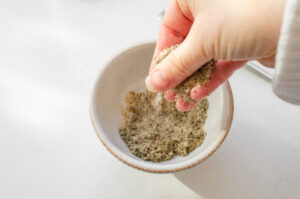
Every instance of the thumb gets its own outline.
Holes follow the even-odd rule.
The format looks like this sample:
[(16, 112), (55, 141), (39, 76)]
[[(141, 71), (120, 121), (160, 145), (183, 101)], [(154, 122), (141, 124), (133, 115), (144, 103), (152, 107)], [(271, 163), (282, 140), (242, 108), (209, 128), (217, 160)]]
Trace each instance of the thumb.
[(190, 76), (204, 64), (212, 58), (205, 57), (205, 53), (202, 53), (201, 43), (196, 41), (200, 41), (194, 38), (192, 31), (193, 31), (193, 26), (191, 31), (182, 44), (179, 46), (165, 58), (162, 62), (155, 66), (146, 79), (145, 83), (148, 89), (153, 92), (162, 92), (175, 87), (181, 83), (184, 80)]

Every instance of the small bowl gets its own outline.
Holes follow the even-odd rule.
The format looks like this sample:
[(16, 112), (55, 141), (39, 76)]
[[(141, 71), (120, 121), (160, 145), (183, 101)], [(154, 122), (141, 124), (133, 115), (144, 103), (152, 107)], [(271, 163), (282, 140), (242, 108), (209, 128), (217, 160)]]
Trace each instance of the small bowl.
[(141, 170), (150, 172), (161, 173), (175, 172), (192, 167), (211, 156), (222, 143), (228, 134), (233, 118), (233, 98), (231, 88), (229, 82), (226, 82), (215, 91), (208, 97), (209, 104), (208, 115), (204, 128), (207, 134), (203, 144), (193, 151), (188, 155), (184, 157), (177, 156), (172, 159), (158, 163), (143, 160), (133, 155), (129, 150), (121, 138), (119, 132), (122, 119), (120, 107), (125, 106), (124, 97), (127, 92), (131, 90), (138, 91), (145, 89), (144, 80), (147, 76), (155, 45), (155, 43), (144, 43), (130, 48), (121, 52), (102, 66), (96, 78), (93, 88), (91, 89), (90, 108), (90, 118), (97, 136), (107, 149), (117, 158), (128, 165)]

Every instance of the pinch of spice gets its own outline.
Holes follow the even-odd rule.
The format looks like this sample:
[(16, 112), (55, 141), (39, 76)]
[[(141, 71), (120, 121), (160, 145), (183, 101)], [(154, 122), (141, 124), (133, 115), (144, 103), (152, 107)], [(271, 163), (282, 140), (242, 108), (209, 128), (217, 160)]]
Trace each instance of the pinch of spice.
[[(195, 86), (199, 86), (200, 87), (204, 85), (209, 80), (214, 69), (214, 63), (213, 59), (202, 66), (193, 74), (176, 87), (174, 89), (176, 96), (177, 100), (180, 97), (184, 101), (192, 103), (195, 103), (195, 100), (192, 99), (189, 94), (190, 89)], [(167, 48), (160, 53), (155, 59), (155, 65), (157, 65), (179, 46), (178, 44), (173, 46), (169, 48)]]

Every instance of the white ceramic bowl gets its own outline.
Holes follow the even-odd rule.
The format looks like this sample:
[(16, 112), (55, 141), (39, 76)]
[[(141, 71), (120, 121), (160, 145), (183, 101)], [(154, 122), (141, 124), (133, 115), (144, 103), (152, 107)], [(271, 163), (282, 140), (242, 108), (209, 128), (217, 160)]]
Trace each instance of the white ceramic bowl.
[(155, 163), (143, 160), (131, 154), (131, 153), (119, 135), (119, 130), (122, 119), (121, 114), (120, 107), (125, 105), (124, 100), (124, 94), (130, 90), (140, 91), (145, 88), (144, 84), (144, 80), (148, 72), (155, 45), (155, 43), (148, 43), (135, 46), (123, 51), (102, 66), (98, 74), (91, 92), (90, 107), (90, 117), (94, 128), (100, 140), (109, 151), (117, 158), (128, 165), (138, 169), (151, 172), (164, 173), (173, 172), (189, 168), (201, 162), (213, 154), (222, 143), (228, 134), (231, 124), (233, 116), (233, 100), (231, 88), (227, 81), (208, 97), (209, 103), (208, 116), (205, 124), (205, 128), (207, 135), (202, 145), (185, 157), (176, 157), (170, 160), (159, 163)]

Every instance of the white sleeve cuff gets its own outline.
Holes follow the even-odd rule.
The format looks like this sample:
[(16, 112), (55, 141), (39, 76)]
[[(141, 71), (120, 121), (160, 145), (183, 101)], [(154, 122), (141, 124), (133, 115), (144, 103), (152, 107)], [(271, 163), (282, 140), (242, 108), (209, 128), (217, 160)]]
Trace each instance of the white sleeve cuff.
[(273, 82), (273, 90), (275, 94), (284, 100), (288, 102), (300, 105), (300, 0), (287, 0), (286, 5), (278, 46), (277, 51), (275, 71)]

